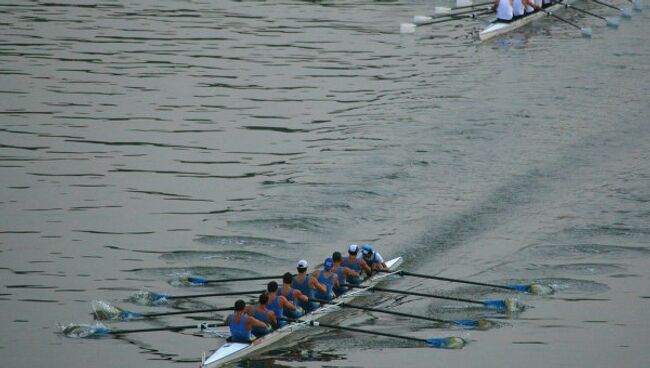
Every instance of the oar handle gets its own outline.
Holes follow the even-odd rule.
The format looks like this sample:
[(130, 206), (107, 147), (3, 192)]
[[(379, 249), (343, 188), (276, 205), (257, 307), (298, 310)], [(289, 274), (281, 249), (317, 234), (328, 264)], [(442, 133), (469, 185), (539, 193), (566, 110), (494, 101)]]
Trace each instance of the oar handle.
[(179, 296), (165, 296), (165, 299), (171, 300), (174, 299), (182, 299), (197, 298), (206, 297), (227, 296), (255, 294), (259, 294), (267, 290), (253, 290), (251, 291), (242, 291), (230, 292), (214, 293), (198, 294)]

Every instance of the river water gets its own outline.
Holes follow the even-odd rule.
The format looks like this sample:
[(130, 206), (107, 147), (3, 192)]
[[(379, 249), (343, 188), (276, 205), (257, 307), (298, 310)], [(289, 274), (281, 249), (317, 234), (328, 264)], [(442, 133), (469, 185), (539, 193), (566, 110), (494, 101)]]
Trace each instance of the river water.
[[(496, 283), (537, 282), (554, 285), (556, 293), (546, 296), (514, 295), (496, 290), (408, 278), (393, 281), (387, 286), (480, 299), (516, 297), (530, 308), (519, 314), (503, 315), (452, 302), (411, 297), (373, 296), (368, 304), (440, 318), (492, 318), (500, 326), (486, 331), (463, 330), (373, 313), (356, 313), (345, 321), (357, 327), (420, 337), (462, 336), (471, 343), (459, 351), (432, 349), (397, 340), (333, 332), (319, 334), (261, 355), (245, 366), (413, 367), (464, 366), (642, 367), (650, 365), (650, 226), (650, 48), (648, 11), (636, 13), (616, 30), (606, 28), (600, 20), (566, 9), (561, 15), (595, 31), (592, 39), (581, 38), (578, 30), (549, 18), (481, 45), (466, 36), (482, 22), (445, 23), (400, 36), (398, 24), (445, 2), (405, 1), (63, 1), (4, 1), (0, 6), (0, 354), (3, 367), (197, 367), (201, 354), (224, 342), (193, 330), (125, 335), (121, 338), (71, 339), (58, 334), (57, 323), (91, 323), (91, 300), (99, 299), (138, 312), (231, 305), (235, 297), (198, 299), (165, 307), (140, 307), (124, 300), (137, 291), (150, 290), (178, 294), (259, 288), (255, 282), (190, 289), (168, 282), (181, 273), (217, 278), (284, 273), (303, 257), (315, 266), (335, 250), (344, 251), (349, 243), (373, 243), (385, 257), (404, 255), (406, 270)], [(171, 316), (154, 322), (108, 323), (112, 329), (187, 324), (224, 315)], [(581, 6), (606, 17), (616, 11), (590, 3)]]

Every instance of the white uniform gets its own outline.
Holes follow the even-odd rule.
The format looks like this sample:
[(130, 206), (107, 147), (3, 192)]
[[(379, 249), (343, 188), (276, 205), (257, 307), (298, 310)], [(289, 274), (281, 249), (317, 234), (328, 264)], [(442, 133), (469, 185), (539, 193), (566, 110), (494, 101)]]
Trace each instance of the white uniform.
[(513, 8), (510, 3), (510, 0), (499, 0), (499, 3), (496, 12), (497, 19), (502, 20), (511, 20), (513, 17)]
[(514, 16), (520, 16), (524, 15), (525, 9), (524, 5), (522, 0), (513, 0), (513, 12)]

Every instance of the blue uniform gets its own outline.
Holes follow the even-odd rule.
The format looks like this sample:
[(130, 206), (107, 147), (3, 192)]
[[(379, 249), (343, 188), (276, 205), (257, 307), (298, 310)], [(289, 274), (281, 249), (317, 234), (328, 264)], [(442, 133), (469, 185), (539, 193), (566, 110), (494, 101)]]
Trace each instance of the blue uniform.
[[(292, 318), (298, 318), (302, 316), (303, 314), (295, 310), (287, 308), (283, 308), (283, 312), (287, 317)], [(296, 307), (297, 307), (301, 306), (295, 301), (294, 300), (294, 289), (290, 287), (289, 293), (287, 296), (283, 295), (288, 301), (293, 303)]]
[(325, 277), (324, 272), (326, 271), (321, 270), (318, 277), (318, 281), (325, 286), (327, 289), (325, 293), (318, 291), (315, 292), (315, 298), (322, 300), (326, 300), (328, 301), (334, 298), (332, 291), (334, 286), (334, 275), (332, 272), (329, 277)]
[[(258, 308), (255, 308), (253, 315), (256, 319), (264, 323), (268, 324), (269, 320), (268, 315), (269, 311), (267, 308), (263, 314), (259, 313)], [(253, 327), (252, 332), (256, 337), (260, 337), (270, 333), (270, 330), (266, 328)]]
[[(314, 299), (314, 295), (313, 291), (309, 286), (310, 275), (306, 275), (305, 281), (302, 283), (298, 282), (298, 280), (294, 278), (292, 282), (292, 287), (299, 290), (306, 296), (310, 299)], [(305, 312), (309, 312), (314, 310), (318, 308), (320, 304), (313, 302), (307, 302), (305, 303), (301, 302), (301, 305), (305, 311)]]
[(277, 321), (279, 327), (286, 325), (286, 321), (282, 320), (283, 316), (284, 318), (283, 312), (283, 308), (280, 307), (279, 303), (280, 299), (280, 295), (276, 295), (272, 302), (268, 304), (267, 308), (275, 313), (275, 314)]
[(334, 294), (338, 297), (349, 290), (345, 287), (347, 283), (346, 282), (343, 277), (343, 268), (341, 265), (336, 271), (336, 273), (338, 277), (339, 282), (339, 286), (338, 287), (334, 287), (333, 290)]
[(229, 322), (230, 331), (231, 335), (229, 340), (235, 342), (251, 342), (254, 338), (250, 331), (246, 330), (245, 325), (246, 319), (247, 321), (248, 316), (244, 314), (239, 323), (235, 323), (235, 315), (231, 313), (230, 317)]
[[(350, 264), (349, 259), (349, 257), (344, 259), (344, 266), (347, 267), (360, 274), (361, 272), (361, 265), (360, 263), (361, 259), (357, 257), (354, 263)], [(362, 284), (362, 280), (358, 277), (353, 276), (349, 274), (346, 281), (351, 284), (356, 285)]]

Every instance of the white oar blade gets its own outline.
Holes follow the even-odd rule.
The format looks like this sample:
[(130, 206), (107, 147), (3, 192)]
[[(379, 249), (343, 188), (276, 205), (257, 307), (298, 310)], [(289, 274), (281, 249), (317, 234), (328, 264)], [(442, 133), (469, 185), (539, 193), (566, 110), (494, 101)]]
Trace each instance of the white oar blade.
[(583, 37), (590, 38), (592, 35), (592, 29), (589, 27), (585, 27), (581, 28), (581, 33)]
[(452, 9), (447, 7), (435, 7), (434, 10), (434, 15), (446, 15), (451, 13)]
[(403, 23), (401, 24), (400, 25), (400, 33), (405, 34), (411, 34), (415, 32), (416, 28), (416, 24), (410, 23)]
[(432, 17), (419, 15), (417, 15), (413, 17), (413, 23), (416, 25), (424, 24), (430, 22), (432, 19)]
[(462, 7), (469, 6), (473, 4), (471, 0), (456, 0), (456, 7)]
[(620, 23), (620, 18), (618, 17), (605, 17), (605, 19), (607, 23), (607, 25), (614, 28), (618, 28)]
[(625, 8), (621, 9), (621, 13), (622, 17), (627, 18), (631, 18), (632, 16), (632, 8), (626, 7), (628, 8)]

